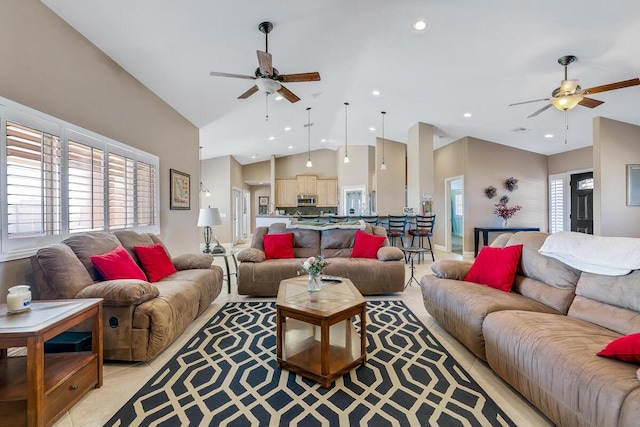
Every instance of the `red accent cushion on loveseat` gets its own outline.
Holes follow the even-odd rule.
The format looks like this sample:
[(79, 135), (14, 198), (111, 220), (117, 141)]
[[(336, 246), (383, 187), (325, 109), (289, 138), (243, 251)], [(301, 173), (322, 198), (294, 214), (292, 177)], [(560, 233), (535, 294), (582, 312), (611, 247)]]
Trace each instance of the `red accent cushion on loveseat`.
[(477, 283), (498, 289), (509, 293), (513, 284), (520, 259), (523, 245), (513, 245), (502, 248), (484, 247), (476, 259), (471, 268), (464, 278), (465, 281)]
[(282, 234), (265, 234), (263, 237), (263, 244), (265, 255), (265, 260), (274, 259), (294, 258), (293, 243), (293, 233), (286, 233)]
[(384, 236), (376, 236), (357, 230), (356, 232), (354, 246), (351, 254), (351, 258), (366, 258), (377, 259), (377, 252), (384, 244), (386, 237)]
[(89, 256), (95, 267), (101, 274), (105, 280), (132, 279), (137, 279), (147, 281), (145, 274), (135, 262), (127, 250), (123, 246), (119, 246), (111, 251), (101, 255)]
[(147, 246), (134, 246), (134, 250), (140, 261), (143, 266), (144, 270), (148, 277), (150, 282), (156, 282), (167, 276), (176, 272), (177, 271), (171, 260), (167, 254), (163, 246), (159, 243)]
[(597, 353), (597, 355), (632, 363), (640, 363), (640, 333), (635, 333), (618, 338), (608, 344), (604, 349)]

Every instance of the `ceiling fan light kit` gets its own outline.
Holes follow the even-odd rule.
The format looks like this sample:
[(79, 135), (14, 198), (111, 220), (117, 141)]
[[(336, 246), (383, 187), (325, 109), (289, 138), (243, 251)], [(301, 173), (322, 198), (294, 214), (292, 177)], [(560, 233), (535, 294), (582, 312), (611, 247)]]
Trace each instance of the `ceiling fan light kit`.
[(269, 95), (273, 94), (280, 90), (282, 86), (278, 81), (273, 80), (269, 78), (259, 78), (255, 80), (259, 91), (263, 92)]

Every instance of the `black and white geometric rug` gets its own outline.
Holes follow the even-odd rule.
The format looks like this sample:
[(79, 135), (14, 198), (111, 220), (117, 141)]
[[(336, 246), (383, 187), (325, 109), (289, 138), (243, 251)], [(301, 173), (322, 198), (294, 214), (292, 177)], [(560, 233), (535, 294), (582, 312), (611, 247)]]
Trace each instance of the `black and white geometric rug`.
[[(228, 303), (126, 404), (107, 422), (106, 426), (286, 426), (511, 426), (515, 425), (401, 301), (368, 301), (367, 306), (367, 362), (336, 380), (332, 388), (323, 390), (318, 384), (288, 371), (276, 369), (275, 302)], [(355, 327), (359, 332), (359, 318)]]

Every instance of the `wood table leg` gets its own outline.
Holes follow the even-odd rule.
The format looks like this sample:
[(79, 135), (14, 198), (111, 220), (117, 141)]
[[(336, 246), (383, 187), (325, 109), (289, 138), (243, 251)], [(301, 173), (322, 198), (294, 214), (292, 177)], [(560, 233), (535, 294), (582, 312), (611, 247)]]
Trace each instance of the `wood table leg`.
[(278, 307), (276, 310), (276, 347), (277, 365), (278, 369), (282, 368), (281, 360), (282, 360), (283, 330), (281, 310)]
[[(320, 325), (321, 329), (321, 372), (322, 376), (328, 376), (329, 374), (330, 341), (329, 328), (329, 322), (326, 320), (322, 320)], [(323, 383), (323, 387), (327, 388), (330, 384), (325, 380)]]
[(366, 361), (366, 342), (367, 344), (366, 335), (366, 305), (363, 305), (361, 312), (361, 329), (360, 333), (361, 339), (361, 354), (363, 357), (364, 355), (362, 364), (364, 365)]
[(44, 426), (44, 418), (43, 420), (44, 409), (44, 342), (42, 334), (27, 338), (27, 425), (32, 426)]

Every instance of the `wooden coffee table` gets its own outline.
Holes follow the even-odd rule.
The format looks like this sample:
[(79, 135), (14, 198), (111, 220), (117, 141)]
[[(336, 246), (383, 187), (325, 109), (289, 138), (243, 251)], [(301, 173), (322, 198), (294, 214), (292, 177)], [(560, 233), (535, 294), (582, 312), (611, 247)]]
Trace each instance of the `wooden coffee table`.
[[(307, 276), (294, 278), (281, 281), (276, 302), (277, 364), (279, 369), (287, 369), (320, 383), (322, 387), (328, 388), (334, 380), (350, 370), (366, 362), (366, 301), (348, 278), (340, 282), (324, 282), (321, 292), (307, 292)], [(361, 322), (360, 335), (356, 331), (351, 319), (354, 315), (360, 315)]]

